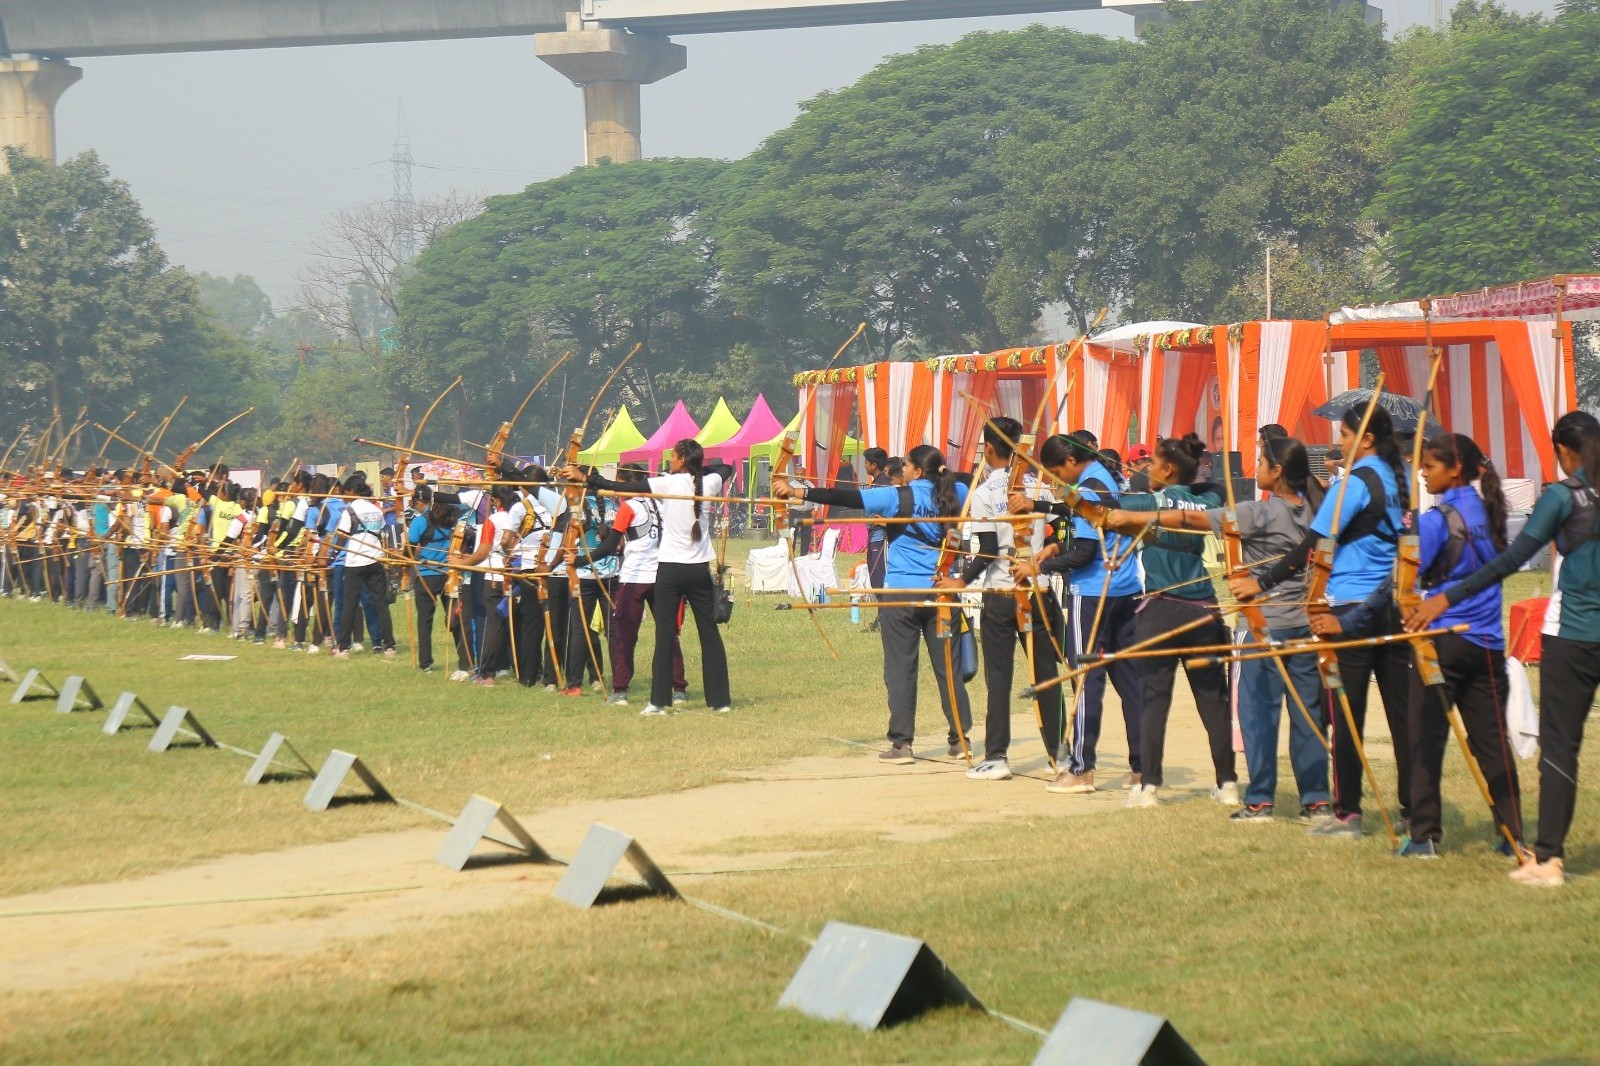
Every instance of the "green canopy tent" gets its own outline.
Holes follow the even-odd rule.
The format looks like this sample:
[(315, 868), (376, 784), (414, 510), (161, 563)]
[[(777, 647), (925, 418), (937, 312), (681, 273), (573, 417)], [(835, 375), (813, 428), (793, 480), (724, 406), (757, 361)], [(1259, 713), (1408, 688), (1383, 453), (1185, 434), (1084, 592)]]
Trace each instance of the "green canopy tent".
[[(747, 479), (747, 484), (759, 490), (755, 495), (763, 494), (767, 491), (770, 478), (770, 469), (782, 447), (784, 437), (790, 433), (799, 432), (802, 414), (798, 413), (784, 429), (770, 440), (751, 447), (749, 458), (752, 476)], [(847, 435), (844, 442), (842, 459), (855, 462), (863, 448), (860, 441)], [(808, 479), (819, 485), (829, 483), (836, 471), (806, 471)]]
[(637, 428), (626, 405), (620, 407), (609, 425), (590, 447), (579, 453), (579, 462), (592, 466), (601, 466), (617, 463), (622, 453), (645, 444), (647, 439)]
[(720, 444), (736, 435), (741, 427), (741, 423), (728, 407), (724, 398), (719, 397), (714, 410), (695, 437), (696, 442), (707, 448)]

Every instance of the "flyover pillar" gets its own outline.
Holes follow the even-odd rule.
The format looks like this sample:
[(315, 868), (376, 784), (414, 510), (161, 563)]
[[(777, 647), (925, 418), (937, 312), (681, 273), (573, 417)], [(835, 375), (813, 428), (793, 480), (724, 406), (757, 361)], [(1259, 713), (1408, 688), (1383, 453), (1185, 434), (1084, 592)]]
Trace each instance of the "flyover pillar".
[[(82, 69), (61, 60), (22, 57), (0, 59), (0, 146), (20, 146), (34, 157), (54, 162), (56, 153), (55, 124), (55, 107), (62, 94), (82, 77)], [(0, 156), (0, 170), (5, 169)]]
[(535, 54), (585, 92), (585, 163), (591, 165), (606, 157), (619, 164), (641, 158), (640, 88), (686, 68), (686, 49), (662, 36), (584, 26), (578, 13), (570, 12), (567, 31), (535, 34)]

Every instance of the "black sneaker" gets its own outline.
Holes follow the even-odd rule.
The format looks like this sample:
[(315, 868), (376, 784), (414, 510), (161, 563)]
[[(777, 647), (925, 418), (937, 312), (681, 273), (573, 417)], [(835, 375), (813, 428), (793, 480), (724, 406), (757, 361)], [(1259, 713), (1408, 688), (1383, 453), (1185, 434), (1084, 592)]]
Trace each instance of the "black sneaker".
[(960, 741), (950, 741), (948, 744), (947, 755), (952, 758), (960, 758), (965, 756), (966, 752), (971, 749), (968, 747), (964, 747)]
[(1247, 804), (1230, 815), (1230, 820), (1244, 822), (1265, 822), (1273, 819), (1274, 806), (1271, 802), (1262, 804)]
[(1393, 853), (1397, 858), (1425, 859), (1439, 859), (1439, 854), (1435, 842), (1428, 840), (1416, 840), (1408, 839), (1401, 848)]
[(1325, 823), (1333, 817), (1333, 810), (1330, 802), (1323, 801), (1302, 805), (1301, 822), (1308, 825), (1315, 826)]
[(908, 764), (913, 763), (915, 759), (911, 746), (907, 744), (895, 744), (889, 749), (879, 754), (878, 761), (890, 764)]

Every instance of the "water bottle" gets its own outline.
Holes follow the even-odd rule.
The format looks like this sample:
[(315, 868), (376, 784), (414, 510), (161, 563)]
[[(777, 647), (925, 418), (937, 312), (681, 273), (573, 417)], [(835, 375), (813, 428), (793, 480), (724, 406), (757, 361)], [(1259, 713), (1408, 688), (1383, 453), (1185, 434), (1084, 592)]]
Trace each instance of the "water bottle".
[(859, 596), (852, 594), (851, 599), (850, 620), (853, 625), (861, 625), (861, 610), (859, 605), (860, 601)]

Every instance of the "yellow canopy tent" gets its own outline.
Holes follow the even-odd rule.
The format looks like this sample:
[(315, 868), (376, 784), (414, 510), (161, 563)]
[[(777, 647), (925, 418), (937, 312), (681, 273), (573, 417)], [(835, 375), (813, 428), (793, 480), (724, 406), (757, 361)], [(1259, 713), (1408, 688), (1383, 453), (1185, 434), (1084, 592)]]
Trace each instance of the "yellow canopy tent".
[(636, 426), (626, 405), (620, 407), (611, 422), (591, 446), (579, 453), (579, 461), (585, 465), (600, 466), (617, 463), (622, 453), (645, 444), (646, 439)]

